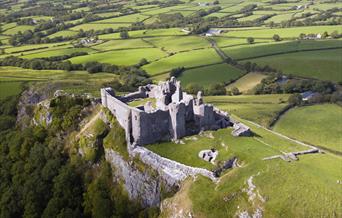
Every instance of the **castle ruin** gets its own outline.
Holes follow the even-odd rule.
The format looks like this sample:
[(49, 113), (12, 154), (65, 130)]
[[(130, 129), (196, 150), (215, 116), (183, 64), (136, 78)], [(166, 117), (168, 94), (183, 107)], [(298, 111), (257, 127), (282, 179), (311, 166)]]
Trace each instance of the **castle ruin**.
[[(101, 89), (101, 95), (102, 105), (108, 108), (116, 118), (120, 124), (125, 130), (126, 134), (126, 138), (131, 145), (135, 144), (141, 146), (158, 142), (179, 139), (185, 136), (193, 135), (205, 130), (215, 130), (233, 125), (227, 113), (219, 110), (211, 105), (203, 103), (202, 92), (198, 93), (196, 98), (182, 91), (179, 80), (178, 82), (173, 76), (169, 81), (161, 82), (157, 85), (151, 84), (145, 86), (141, 86), (137, 92), (130, 93), (124, 96), (116, 96), (114, 91), (110, 88), (105, 88)], [(144, 106), (132, 107), (127, 104), (136, 100), (150, 98), (155, 100), (155, 106), (149, 100)]]

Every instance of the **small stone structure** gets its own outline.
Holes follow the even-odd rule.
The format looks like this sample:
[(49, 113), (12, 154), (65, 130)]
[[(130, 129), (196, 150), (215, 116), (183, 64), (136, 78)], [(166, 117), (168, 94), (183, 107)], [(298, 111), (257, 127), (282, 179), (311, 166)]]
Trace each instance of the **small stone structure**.
[[(186, 136), (197, 134), (204, 130), (216, 130), (221, 128), (225, 128), (233, 124), (230, 119), (227, 113), (219, 110), (211, 105), (203, 102), (202, 94), (200, 91), (196, 98), (182, 91), (180, 83), (173, 76), (169, 81), (161, 82), (157, 85), (150, 84), (145, 86), (139, 87), (139, 91), (122, 96), (116, 96), (114, 92), (111, 88), (105, 88), (101, 89), (101, 98), (103, 106), (107, 107), (115, 116), (120, 124), (125, 130), (127, 139), (130, 145), (134, 143), (140, 146), (163, 141), (176, 140)], [(156, 101), (156, 109), (152, 105), (149, 101), (143, 107), (130, 107), (127, 103), (135, 100), (153, 97)]]
[(215, 149), (211, 149), (209, 150), (203, 150), (199, 152), (198, 156), (204, 160), (209, 162), (214, 163), (215, 160), (218, 154), (218, 151)]
[(242, 123), (236, 122), (234, 122), (233, 126), (234, 130), (232, 131), (232, 135), (235, 136), (251, 136), (252, 133), (249, 127)]

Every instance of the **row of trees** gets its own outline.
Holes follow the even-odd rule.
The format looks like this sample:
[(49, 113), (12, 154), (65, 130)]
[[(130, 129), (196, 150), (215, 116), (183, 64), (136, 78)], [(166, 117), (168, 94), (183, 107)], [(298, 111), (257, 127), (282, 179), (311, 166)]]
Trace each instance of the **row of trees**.
[[(145, 85), (152, 82), (150, 81), (148, 74), (143, 70), (139, 67), (147, 63), (146, 59), (142, 59), (136, 66), (128, 66), (128, 67), (96, 62), (88, 62), (84, 64), (73, 64), (69, 61), (56, 61), (40, 59), (24, 59), (13, 56), (10, 56), (0, 60), (0, 66), (13, 66), (20, 67), (28, 69), (41, 70), (45, 69), (54, 70), (64, 70), (68, 71), (79, 70), (84, 70), (90, 73), (106, 72), (115, 74), (119, 75), (119, 79), (114, 83), (118, 86), (120, 90), (125, 91), (129, 91), (133, 90), (142, 85)], [(63, 59), (65, 56), (48, 58), (46, 59)], [(75, 53), (79, 55), (81, 53)]]
[(294, 79), (290, 76), (284, 80), (283, 76), (280, 73), (276, 74), (273, 73), (261, 81), (262, 82), (255, 87), (255, 94), (259, 94), (294, 93), (301, 93), (306, 91), (310, 91), (317, 92), (324, 94), (331, 94), (336, 90), (335, 86), (332, 82), (326, 81), (315, 80), (305, 79)]

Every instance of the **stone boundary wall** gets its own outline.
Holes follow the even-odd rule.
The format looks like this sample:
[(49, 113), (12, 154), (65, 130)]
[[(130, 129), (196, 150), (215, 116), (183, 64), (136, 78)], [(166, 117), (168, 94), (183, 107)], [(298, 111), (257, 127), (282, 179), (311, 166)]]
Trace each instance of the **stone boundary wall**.
[(199, 174), (208, 178), (215, 182), (218, 180), (214, 175), (214, 173), (206, 169), (188, 166), (172, 160), (162, 157), (155, 153), (143, 147), (137, 146), (131, 151), (132, 156), (138, 155), (140, 156), (140, 160), (151, 167), (159, 172), (163, 179), (170, 185), (177, 185), (181, 181), (185, 180), (186, 177), (190, 176), (194, 177)]

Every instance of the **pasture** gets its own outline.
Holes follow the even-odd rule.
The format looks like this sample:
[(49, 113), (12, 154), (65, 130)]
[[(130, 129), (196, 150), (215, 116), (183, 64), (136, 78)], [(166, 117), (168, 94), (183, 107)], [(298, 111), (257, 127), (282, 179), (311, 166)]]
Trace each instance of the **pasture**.
[(99, 91), (98, 91), (103, 84), (112, 80), (118, 76), (110, 73), (104, 73), (90, 74), (84, 71), (77, 71), (67, 72), (59, 70), (36, 70), (26, 69), (15, 67), (0, 67), (0, 92), (1, 96), (6, 96), (18, 93), (21, 91), (21, 83), (26, 82), (35, 83), (35, 85), (39, 83), (49, 83), (50, 86), (54, 86), (58, 89), (62, 89), (69, 92), (74, 93), (82, 94), (86, 93), (90, 93), (94, 96), (99, 96)]
[(277, 113), (287, 106), (287, 102), (289, 95), (278, 94), (274, 95), (250, 95), (228, 96), (209, 96), (204, 98), (206, 102), (212, 104), (221, 109), (244, 119), (252, 121), (257, 123), (263, 126), (267, 126), (273, 119)]
[(151, 63), (147, 65), (143, 66), (143, 69), (147, 71), (150, 75), (154, 75), (167, 72), (168, 71), (174, 68), (181, 67), (187, 67), (204, 66), (209, 64), (220, 63), (222, 62), (221, 58), (220, 58), (214, 50), (215, 49), (202, 49), (200, 50), (196, 50), (188, 52), (183, 52), (167, 57), (161, 59), (157, 61)]
[(195, 36), (173, 36), (169, 37), (159, 37), (147, 38), (146, 40), (157, 47), (162, 48), (168, 52), (175, 52), (192, 50), (202, 48), (209, 48), (210, 46), (209, 42), (204, 38), (203, 37)]
[(34, 26), (24, 25), (19, 25), (11, 28), (9, 28), (1, 33), (4, 33), (2, 34), (8, 35), (12, 35), (17, 34), (20, 30), (22, 33), (25, 32), (27, 30), (33, 30), (34, 28)]
[(286, 135), (290, 137), (298, 139), (327, 149), (335, 151), (342, 152), (342, 107), (337, 105), (331, 104), (325, 104), (321, 105), (318, 105), (299, 107), (292, 109), (283, 115), (276, 124), (273, 129)]
[(228, 90), (234, 87), (238, 88), (240, 92), (244, 93), (245, 94), (250, 92), (248, 91), (250, 91), (265, 78), (267, 77), (267, 75), (259, 73), (253, 72), (251, 72), (238, 79), (238, 80), (228, 85), (227, 88)]
[(90, 48), (56, 48), (54, 49), (50, 49), (46, 51), (37, 51), (33, 53), (22, 56), (24, 58), (32, 59), (35, 58), (41, 58), (57, 56), (65, 55), (69, 55), (76, 52), (86, 52), (90, 53), (94, 52), (94, 50)]
[(289, 54), (275, 55), (261, 58), (251, 59), (247, 60), (256, 63), (260, 66), (264, 66), (267, 65), (273, 68), (280, 70), (284, 73), (302, 77), (312, 78), (324, 80), (328, 80), (338, 82), (342, 81), (342, 64), (341, 60), (342, 52), (342, 48), (336, 49), (314, 51), (310, 51), (293, 53)]
[[(23, 88), (23, 86), (22, 82), (10, 82), (0, 81), (0, 100), (2, 100), (8, 97), (13, 96), (20, 94)], [(1, 81), (1, 76), (0, 79)]]
[(265, 43), (246, 45), (223, 48), (222, 50), (229, 56), (237, 60), (242, 60), (249, 59), (266, 56), (270, 56), (278, 54), (283, 54), (292, 52), (296, 52), (308, 50), (318, 50), (334, 48), (342, 48), (341, 40), (305, 40), (301, 41), (289, 41), (279, 42)]
[(242, 71), (230, 65), (223, 63), (224, 64), (220, 64), (202, 67), (191, 69), (184, 71), (178, 79), (180, 80), (183, 86), (185, 86), (190, 83), (201, 84), (199, 85), (207, 86), (211, 84), (220, 83), (231, 82), (229, 81), (234, 80), (240, 77), (243, 73)]
[(102, 51), (112, 50), (123, 49), (143, 48), (149, 48), (153, 47), (149, 44), (143, 41), (143, 40), (139, 38), (137, 39), (132, 39), (118, 40), (114, 40), (106, 41), (102, 43), (91, 47), (93, 49), (99, 50)]
[(301, 33), (308, 34), (312, 33), (316, 34), (326, 32), (330, 33), (337, 30), (337, 31), (341, 30), (342, 26), (340, 25), (336, 25), (338, 26), (306, 26), (302, 27), (280, 28), (274, 28), (270, 29), (268, 28), (260, 29), (256, 29), (252, 30), (248, 28), (243, 28), (237, 29), (239, 30), (234, 29), (223, 34), (224, 36), (233, 37), (238, 37), (243, 38), (252, 37), (257, 38), (272, 39), (272, 38), (274, 34), (278, 34), (281, 38), (286, 39), (293, 39), (298, 38)]
[(131, 49), (111, 51), (101, 52), (96, 53), (84, 56), (80, 56), (69, 59), (72, 63), (84, 63), (92, 61), (97, 61), (102, 63), (106, 63), (118, 65), (122, 65), (127, 66), (136, 64), (143, 58), (147, 59), (149, 61), (155, 61), (167, 55), (164, 52), (159, 49), (155, 48), (144, 48), (142, 49)]

